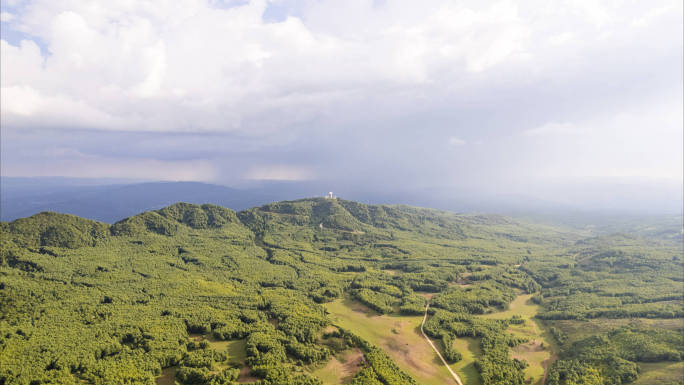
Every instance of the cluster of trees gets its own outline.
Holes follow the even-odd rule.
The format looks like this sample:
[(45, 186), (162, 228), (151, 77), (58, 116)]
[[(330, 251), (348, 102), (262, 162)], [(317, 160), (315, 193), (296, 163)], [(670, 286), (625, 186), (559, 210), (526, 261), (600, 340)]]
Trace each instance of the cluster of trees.
[(538, 317), (549, 320), (607, 318), (683, 318), (684, 314), (681, 271), (682, 265), (676, 243), (628, 237), (621, 234), (614, 234), (581, 241), (568, 251), (568, 255), (531, 261), (522, 268), (542, 287), (537, 300), (546, 310)]
[(434, 298), (432, 302), (434, 307), (444, 309), (456, 313), (481, 314), (497, 309), (501, 309), (507, 306), (515, 297), (515, 293), (509, 288), (495, 282), (484, 282), (486, 283), (468, 287), (453, 287), (441, 293)]
[(682, 360), (684, 356), (684, 339), (680, 331), (657, 329), (649, 329), (630, 327), (619, 327), (607, 333), (590, 336), (574, 342), (564, 351), (559, 360), (554, 365), (549, 375), (549, 383), (555, 385), (577, 383), (583, 377), (598, 378), (606, 384), (623, 384), (635, 380), (638, 376), (638, 362), (657, 362), (670, 361), (677, 362)]
[(474, 337), (479, 339), (483, 355), (476, 362), (476, 367), (484, 383), (495, 385), (513, 384), (520, 385), (524, 383), (524, 371), (526, 363), (510, 357), (509, 348), (526, 341), (505, 331), (509, 324), (508, 320), (485, 319), (463, 312), (456, 313), (442, 309), (436, 309), (424, 326), (425, 333), (431, 337), (441, 339), (443, 345), (445, 359), (454, 362), (460, 360), (461, 356), (453, 350), (453, 337)]
[(228, 359), (225, 353), (216, 351), (210, 348), (208, 343), (205, 340), (200, 343), (194, 341), (187, 344), (188, 351), (183, 358), (178, 364), (178, 369), (176, 373), (176, 378), (181, 382), (185, 384), (206, 384), (215, 385), (232, 384), (238, 380), (240, 369), (233, 367), (222, 368), (218, 365), (225, 364)]
[(541, 285), (534, 280), (531, 276), (518, 268), (513, 266), (496, 266), (498, 267), (484, 269), (474, 272), (469, 276), (469, 280), (474, 281), (493, 281), (505, 287), (511, 287), (520, 289), (527, 293), (535, 293), (541, 289)]
[(394, 307), (398, 305), (400, 300), (399, 298), (384, 293), (378, 292), (368, 289), (359, 289), (352, 292), (352, 295), (358, 300), (374, 310), (382, 314), (394, 312)]
[(461, 352), (457, 351), (454, 346), (454, 335), (451, 333), (442, 331), (440, 340), (443, 354), (443, 356), (448, 363), (454, 363), (459, 361), (463, 358)]

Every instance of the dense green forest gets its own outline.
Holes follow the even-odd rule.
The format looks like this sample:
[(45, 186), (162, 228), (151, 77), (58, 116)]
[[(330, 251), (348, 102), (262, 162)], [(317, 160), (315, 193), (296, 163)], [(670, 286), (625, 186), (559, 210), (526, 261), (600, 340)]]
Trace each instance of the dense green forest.
[[(156, 384), (165, 368), (173, 368), (172, 380), (180, 384), (324, 384), (313, 370), (343, 352), (358, 349), (364, 354), (360, 366), (345, 383), (360, 385), (419, 384), (381, 348), (358, 336), (355, 330), (334, 325), (323, 304), (343, 298), (363, 304), (378, 314), (423, 315), (428, 298), (431, 304), (424, 332), (438, 342), (448, 362), (458, 362), (464, 354), (453, 347), (458, 338), (475, 338), (479, 345), (475, 368), (483, 385), (523, 385), (528, 361), (514, 357), (510, 350), (528, 341), (510, 330), (527, 321), (516, 315), (506, 318), (487, 316), (507, 309), (517, 296), (528, 294), (541, 311), (533, 316), (550, 336), (554, 353), (544, 380), (550, 385), (618, 385), (643, 380), (651, 363), (680, 363), (684, 358), (684, 273), (681, 218), (626, 232), (596, 231), (562, 225), (550, 225), (492, 215), (458, 214), (404, 206), (367, 205), (344, 200), (319, 198), (275, 203), (237, 213), (218, 206), (179, 203), (156, 211), (142, 213), (110, 225), (64, 214), (44, 213), (0, 224), (0, 384)], [(684, 385), (684, 375), (674, 375), (665, 382)]]

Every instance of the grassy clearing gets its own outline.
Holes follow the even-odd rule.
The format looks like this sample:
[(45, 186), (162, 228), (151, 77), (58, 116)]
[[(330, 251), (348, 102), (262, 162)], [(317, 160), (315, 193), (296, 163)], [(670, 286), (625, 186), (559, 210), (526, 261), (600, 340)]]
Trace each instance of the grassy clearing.
[(670, 362), (663, 362), (661, 363), (639, 363), (640, 372), (639, 377), (632, 385), (662, 384), (680, 384), (684, 375), (684, 362), (678, 362), (674, 363)]
[(474, 365), (475, 360), (480, 357), (481, 353), (480, 343), (479, 339), (466, 337), (467, 338), (455, 338), (454, 345), (458, 351), (462, 354), (462, 359), (458, 362), (451, 365), (452, 369), (458, 373), (465, 385), (482, 385), (482, 380)]
[(230, 365), (243, 365), (246, 358), (246, 340), (243, 339), (239, 340), (221, 340), (217, 339), (211, 334), (190, 334), (189, 338), (195, 341), (201, 341), (205, 340), (209, 343), (209, 347), (215, 350), (227, 353), (228, 357), (227, 363)]
[(519, 315), (525, 319), (529, 319), (536, 315), (539, 309), (539, 306), (531, 302), (532, 294), (518, 295), (510, 304), (508, 309), (504, 311), (496, 312), (483, 315), (482, 318), (489, 318), (500, 319), (509, 318), (515, 315)]
[(322, 380), (325, 385), (330, 385), (345, 384), (349, 383), (358, 370), (361, 369), (364, 364), (363, 354), (361, 350), (357, 348), (349, 349), (339, 353), (332, 357), (324, 366), (314, 370), (312, 373), (318, 378)]
[[(219, 366), (221, 369), (229, 366), (240, 367), (240, 374), (238, 380), (239, 383), (250, 383), (255, 382), (259, 379), (254, 377), (249, 366), (245, 365), (246, 353), (246, 340), (242, 339), (236, 340), (229, 340), (225, 341), (216, 339), (212, 334), (190, 334), (189, 338), (195, 341), (201, 341), (206, 340), (212, 349), (226, 353), (228, 357), (224, 365)], [(175, 375), (175, 367), (167, 369), (173, 369), (170, 382), (165, 382), (159, 383), (160, 378), (165, 378), (164, 373), (157, 380), (157, 385), (169, 385), (174, 383)]]
[(366, 307), (354, 301), (347, 299), (334, 301), (325, 305), (333, 322), (343, 328), (350, 330), (364, 339), (381, 348), (404, 370), (422, 385), (440, 385), (455, 384), (455, 382), (432, 349), (419, 332), (423, 316), (379, 315)]
[(238, 364), (244, 364), (246, 357), (246, 340), (236, 340), (232, 341), (209, 342), (211, 346), (218, 350), (221, 348), (228, 354), (228, 363), (233, 365)]
[(533, 318), (537, 313), (539, 309), (539, 305), (534, 304), (531, 300), (532, 294), (527, 294), (516, 297), (507, 310), (483, 315), (484, 318), (499, 319), (505, 319), (517, 315), (521, 316), (526, 322), (521, 325), (513, 325), (509, 326), (508, 331), (515, 335), (529, 339), (527, 343), (522, 344), (511, 349), (512, 356), (518, 359), (528, 361), (529, 367), (525, 370), (526, 378), (533, 384), (542, 384), (545, 372), (556, 358), (555, 350), (557, 350), (553, 344), (553, 337), (542, 327), (541, 322)]
[(250, 383), (255, 382), (259, 379), (252, 375), (251, 369), (245, 364), (246, 354), (246, 341), (245, 339), (225, 341), (217, 340), (210, 335), (206, 338), (212, 348), (216, 350), (225, 352), (228, 356), (226, 363), (230, 366), (239, 367), (241, 368), (238, 380), (239, 383)]

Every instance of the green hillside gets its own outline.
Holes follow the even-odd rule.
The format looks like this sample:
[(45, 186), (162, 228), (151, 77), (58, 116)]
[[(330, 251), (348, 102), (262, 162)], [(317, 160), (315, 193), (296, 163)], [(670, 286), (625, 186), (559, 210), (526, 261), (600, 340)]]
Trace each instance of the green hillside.
[[(220, 206), (178, 203), (159, 210), (142, 213), (111, 225), (64, 214), (43, 213), (0, 225), (0, 384), (232, 384), (236, 383), (393, 385), (443, 382), (435, 377), (447, 373), (428, 347), (421, 351), (420, 370), (391, 343), (424, 341), (415, 326), (431, 301), (425, 331), (467, 384), (516, 385), (531, 382), (551, 385), (648, 383), (648, 378), (658, 378), (658, 383), (683, 384), (684, 377), (672, 368), (684, 359), (684, 329), (682, 237), (659, 231), (651, 222), (649, 234), (589, 234), (584, 230), (531, 223), (494, 215), (458, 214), (405, 206), (368, 205), (339, 199), (320, 198), (274, 203), (236, 213)], [(393, 324), (414, 326), (393, 330)]]

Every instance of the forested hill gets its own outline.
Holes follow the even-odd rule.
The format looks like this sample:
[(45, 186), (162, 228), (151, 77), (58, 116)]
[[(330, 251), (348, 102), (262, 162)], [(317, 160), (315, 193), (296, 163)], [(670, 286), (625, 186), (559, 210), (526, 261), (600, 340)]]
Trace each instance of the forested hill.
[[(341, 383), (383, 385), (417, 384), (415, 369), (398, 361), (392, 350), (363, 337), (363, 330), (342, 326), (330, 316), (331, 304), (358, 304), (377, 316), (410, 317), (422, 315), (428, 297), (432, 306), (424, 331), (436, 341), (450, 363), (472, 358), (470, 384), (521, 384), (545, 371), (547, 384), (618, 384), (647, 380), (651, 374), (679, 384), (683, 379), (663, 369), (680, 364), (684, 355), (683, 330), (681, 232), (653, 231), (654, 237), (620, 234), (596, 237), (584, 232), (514, 220), (502, 216), (460, 214), (403, 206), (367, 205), (340, 199), (317, 198), (274, 203), (236, 213), (220, 206), (179, 203), (158, 210), (141, 213), (110, 225), (69, 215), (46, 212), (0, 225), (0, 384), (83, 383), (105, 384), (134, 383), (226, 384), (252, 382), (263, 384), (306, 384)], [(530, 338), (515, 331), (527, 323), (545, 332), (549, 360), (537, 369), (532, 356), (517, 353)], [(356, 351), (363, 355), (358, 364), (335, 379), (325, 368)], [(537, 314), (516, 314), (513, 302), (528, 295)], [(475, 342), (470, 353), (455, 347), (464, 339)]]

